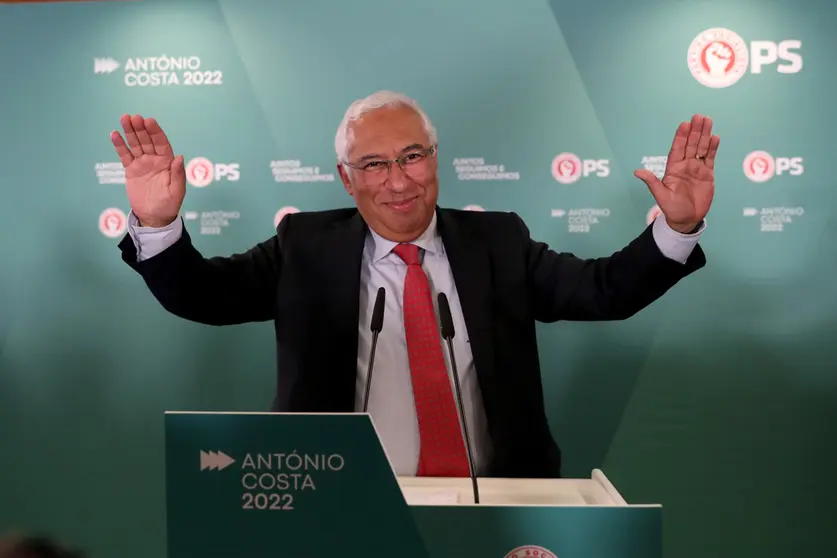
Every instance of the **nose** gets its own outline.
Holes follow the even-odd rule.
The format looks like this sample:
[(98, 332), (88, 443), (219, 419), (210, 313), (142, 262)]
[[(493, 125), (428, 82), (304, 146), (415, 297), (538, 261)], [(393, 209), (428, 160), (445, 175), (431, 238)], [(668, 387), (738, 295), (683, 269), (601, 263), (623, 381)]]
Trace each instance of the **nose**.
[(409, 179), (401, 168), (397, 163), (393, 163), (390, 168), (387, 184), (390, 189), (396, 192), (401, 192), (407, 188)]

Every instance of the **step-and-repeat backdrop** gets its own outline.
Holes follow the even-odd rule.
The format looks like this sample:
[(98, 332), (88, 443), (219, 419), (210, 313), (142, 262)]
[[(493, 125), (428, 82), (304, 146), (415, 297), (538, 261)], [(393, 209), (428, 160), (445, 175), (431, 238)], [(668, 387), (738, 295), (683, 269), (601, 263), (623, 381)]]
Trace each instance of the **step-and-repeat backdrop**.
[(703, 241), (709, 264), (639, 316), (617, 323), (544, 325), (539, 329), (549, 418), (573, 477), (601, 466), (630, 501), (664, 503), (667, 556), (825, 556), (837, 550), (835, 486), (837, 403), (837, 307), (834, 149), (837, 85), (833, 67), (836, 9), (829, 0), (733, 1), (502, 0), (214, 1), (154, 1), (0, 6), (0, 169), (0, 527), (41, 528), (88, 546), (102, 556), (144, 558), (164, 552), (163, 413), (166, 409), (265, 410), (276, 383), (271, 323), (217, 329), (185, 322), (163, 311), (120, 257), (116, 244), (125, 232), (127, 207), (123, 173), (108, 138), (125, 111), (156, 117), (190, 167), (183, 215), (197, 245), (207, 255), (228, 255), (269, 237), (283, 214), (351, 205), (334, 168), (333, 134), (349, 102), (381, 88), (403, 91), (422, 103), (439, 130), (442, 206), (518, 212), (535, 238), (583, 256), (606, 256), (631, 241), (655, 214), (652, 196), (632, 172), (639, 167), (661, 172), (677, 124), (697, 111), (712, 116), (722, 141), (717, 163), (717, 193)]

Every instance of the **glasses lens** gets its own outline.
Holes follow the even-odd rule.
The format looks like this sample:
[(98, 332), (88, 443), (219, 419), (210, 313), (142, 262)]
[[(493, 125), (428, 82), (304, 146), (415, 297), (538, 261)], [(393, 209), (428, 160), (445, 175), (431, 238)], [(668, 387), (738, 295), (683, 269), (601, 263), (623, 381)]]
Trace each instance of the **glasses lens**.
[(387, 163), (381, 163), (379, 164), (373, 165), (364, 169), (363, 174), (364, 181), (371, 186), (377, 186), (386, 182), (389, 174)]
[(431, 175), (432, 171), (432, 165), (431, 156), (426, 153), (409, 155), (401, 162), (401, 168), (405, 174), (413, 180), (421, 183)]

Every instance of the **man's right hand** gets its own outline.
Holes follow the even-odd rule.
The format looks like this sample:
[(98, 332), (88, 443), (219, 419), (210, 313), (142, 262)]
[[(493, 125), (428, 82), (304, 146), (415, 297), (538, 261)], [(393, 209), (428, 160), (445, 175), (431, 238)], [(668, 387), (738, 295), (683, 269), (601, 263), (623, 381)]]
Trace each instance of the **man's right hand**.
[(119, 119), (127, 140), (127, 144), (119, 132), (115, 130), (111, 132), (111, 140), (126, 172), (126, 189), (130, 205), (141, 226), (158, 228), (167, 226), (177, 219), (185, 196), (185, 173), (183, 155), (174, 156), (170, 142), (156, 120), (138, 115), (126, 115)]

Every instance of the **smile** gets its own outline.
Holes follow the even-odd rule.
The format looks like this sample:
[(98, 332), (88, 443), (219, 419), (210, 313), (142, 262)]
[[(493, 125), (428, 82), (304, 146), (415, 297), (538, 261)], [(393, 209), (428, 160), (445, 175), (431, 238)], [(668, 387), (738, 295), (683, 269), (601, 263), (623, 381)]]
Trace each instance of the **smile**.
[(391, 202), (385, 203), (389, 208), (395, 211), (402, 212), (410, 210), (417, 200), (418, 196), (409, 199), (396, 202)]

